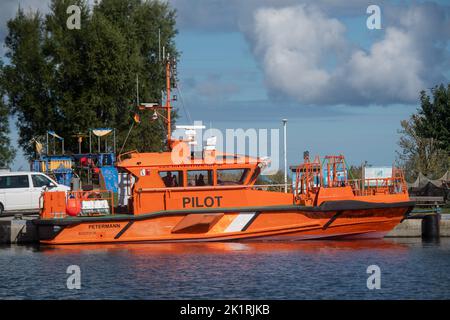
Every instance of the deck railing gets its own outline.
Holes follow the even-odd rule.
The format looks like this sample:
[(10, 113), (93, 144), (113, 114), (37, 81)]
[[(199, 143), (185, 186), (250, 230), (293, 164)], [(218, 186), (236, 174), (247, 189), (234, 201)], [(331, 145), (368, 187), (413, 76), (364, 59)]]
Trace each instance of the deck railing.
[(80, 204), (81, 208), (80, 215), (97, 215), (114, 214), (114, 193), (110, 190), (101, 190), (83, 191), (71, 191), (67, 192), (67, 202), (71, 199), (73, 199)]
[[(176, 191), (191, 191), (214, 190), (219, 190), (242, 189), (253, 189), (271, 191), (284, 191), (285, 184), (271, 184), (251, 185), (238, 184), (234, 185), (217, 185), (213, 186), (209, 185), (203, 186), (198, 186), (176, 187), (169, 187), (147, 188), (141, 188), (136, 191), (138, 192), (153, 192)], [(291, 192), (292, 189), (292, 185), (288, 184), (288, 192)]]
[(407, 189), (406, 182), (402, 179), (391, 177), (389, 178), (377, 178), (357, 179), (349, 180), (349, 183), (352, 188), (355, 195), (360, 196), (364, 196), (380, 194), (389, 194), (406, 193)]

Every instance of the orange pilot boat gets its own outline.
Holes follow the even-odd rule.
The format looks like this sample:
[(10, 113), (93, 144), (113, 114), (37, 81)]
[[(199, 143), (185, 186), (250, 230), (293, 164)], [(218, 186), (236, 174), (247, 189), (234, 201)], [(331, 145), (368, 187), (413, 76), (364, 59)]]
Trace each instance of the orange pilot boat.
[(264, 190), (254, 184), (267, 163), (267, 159), (218, 152), (214, 150), (206, 150), (199, 154), (191, 153), (187, 141), (171, 139), (170, 60), (166, 66), (166, 102), (164, 106), (149, 104), (140, 107), (154, 111), (164, 112), (166, 116), (168, 150), (164, 152), (145, 153), (131, 152), (119, 156), (116, 165), (129, 184), (127, 213), (114, 213), (114, 198), (111, 193), (100, 191), (44, 192), (42, 208), (39, 219), (33, 220), (37, 226), (40, 242), (46, 244), (72, 244), (128, 242), (181, 242), (287, 240), (381, 238), (403, 220), (414, 207), (414, 202), (410, 201), (402, 171), (393, 167), (391, 178), (376, 179), (348, 180), (344, 156), (327, 156), (321, 161), (318, 157), (311, 162), (306, 152), (303, 164), (290, 168), (296, 174), (291, 193)]

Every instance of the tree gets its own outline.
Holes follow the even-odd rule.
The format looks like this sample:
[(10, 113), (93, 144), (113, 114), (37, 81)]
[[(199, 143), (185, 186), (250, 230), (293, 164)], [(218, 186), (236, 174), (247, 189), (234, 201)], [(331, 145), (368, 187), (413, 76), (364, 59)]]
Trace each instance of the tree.
[(364, 163), (358, 166), (354, 165), (350, 165), (350, 167), (346, 169), (348, 169), (348, 178), (351, 180), (357, 180), (362, 179), (363, 174), (362, 171), (364, 167), (368, 166), (368, 162), (366, 161), (364, 161)]
[(402, 120), (401, 125), (402, 129), (399, 131), (402, 135), (399, 141), (399, 145), (402, 149), (401, 152), (397, 152), (398, 156), (398, 161), (405, 171), (406, 179), (410, 181), (414, 180), (420, 172), (434, 179), (441, 177), (444, 172), (448, 169), (450, 162), (450, 158), (448, 152), (440, 148), (440, 143), (435, 138), (425, 138), (419, 134), (418, 123), (422, 121), (418, 115), (414, 115), (408, 120)]
[[(8, 106), (18, 116), (19, 140), (29, 158), (34, 152), (28, 141), (35, 137), (45, 135), (47, 130), (52, 130), (65, 138), (66, 148), (73, 151), (78, 150), (77, 140), (72, 136), (79, 132), (87, 133), (89, 128), (108, 127), (116, 128), (119, 150), (133, 121), (132, 117), (136, 111), (136, 78), (139, 78), (140, 102), (159, 102), (165, 86), (163, 62), (158, 59), (159, 31), (161, 35), (161, 44), (172, 57), (178, 57), (174, 42), (175, 34), (175, 12), (167, 4), (158, 1), (128, 0), (105, 0), (95, 4), (91, 11), (85, 0), (52, 0), (49, 13), (44, 17), (38, 12), (25, 14), (20, 8), (15, 18), (8, 22), (9, 31), (5, 42), (10, 63), (5, 69), (5, 88), (8, 98)], [(141, 123), (133, 128), (125, 150), (154, 151), (161, 150), (164, 144), (165, 133), (160, 122), (151, 122), (151, 114), (141, 114)], [(81, 29), (68, 30), (66, 22), (68, 18), (67, 9), (69, 5), (78, 5), (81, 9)]]
[(15, 150), (11, 146), (11, 142), (9, 136), (9, 112), (3, 100), (4, 94), (1, 80), (4, 78), (2, 73), (3, 67), (1, 59), (0, 62), (0, 168), (8, 167), (11, 163), (15, 156)]
[(450, 153), (450, 84), (446, 87), (442, 84), (431, 89), (432, 98), (424, 91), (421, 92), (421, 106), (418, 111), (418, 115), (414, 121), (417, 133), (421, 138), (432, 139), (437, 146), (437, 147)]
[(11, 112), (17, 115), (17, 124), (19, 131), (19, 143), (27, 154), (32, 154), (33, 148), (29, 142), (35, 134), (43, 133), (48, 129), (59, 123), (59, 114), (52, 98), (52, 91), (49, 85), (51, 73), (42, 50), (43, 39), (41, 17), (40, 13), (31, 13), (27, 15), (20, 8), (16, 17), (8, 22), (9, 33), (5, 41), (6, 46), (9, 50), (5, 53), (10, 62), (4, 68), (4, 87), (7, 97), (7, 104)]
[[(284, 177), (284, 171), (282, 170), (278, 170), (277, 172), (271, 175), (266, 175), (262, 176), (260, 175), (255, 183), (257, 185), (283, 185), (283, 187), (285, 182)], [(280, 186), (272, 186), (267, 188), (267, 190), (274, 191), (280, 191)], [(288, 172), (287, 179), (288, 189), (291, 185), (292, 187), (292, 179)]]
[(434, 179), (438, 178), (449, 169), (450, 165), (450, 84), (446, 87), (442, 84), (431, 89), (432, 98), (424, 90), (420, 94), (420, 100), (421, 104), (416, 113), (412, 115), (410, 119), (401, 121), (400, 139), (398, 143), (402, 150), (397, 152), (398, 158), (397, 162), (405, 169), (407, 180), (413, 180), (420, 172)]

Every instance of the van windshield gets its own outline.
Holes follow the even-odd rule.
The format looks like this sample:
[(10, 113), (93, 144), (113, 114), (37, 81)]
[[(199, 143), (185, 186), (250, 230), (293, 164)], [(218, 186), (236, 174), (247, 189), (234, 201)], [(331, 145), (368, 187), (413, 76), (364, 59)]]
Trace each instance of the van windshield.
[(52, 183), (52, 181), (46, 177), (42, 175), (32, 175), (33, 186), (35, 187), (39, 187), (50, 186)]

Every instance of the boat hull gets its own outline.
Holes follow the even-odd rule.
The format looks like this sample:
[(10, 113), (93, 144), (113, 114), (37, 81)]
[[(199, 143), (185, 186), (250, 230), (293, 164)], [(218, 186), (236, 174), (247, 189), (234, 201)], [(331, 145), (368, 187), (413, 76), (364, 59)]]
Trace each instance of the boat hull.
[(394, 203), (373, 203), (358, 201), (329, 201), (317, 207), (293, 206), (280, 206), (225, 208), (218, 208), (207, 210), (172, 210), (140, 215), (119, 215), (99, 217), (82, 217), (59, 219), (35, 219), (41, 244), (49, 244), (113, 243), (118, 242), (191, 242), (234, 241), (293, 241), (317, 239), (338, 239), (381, 238), (401, 222), (414, 207), (414, 203), (409, 201)]

